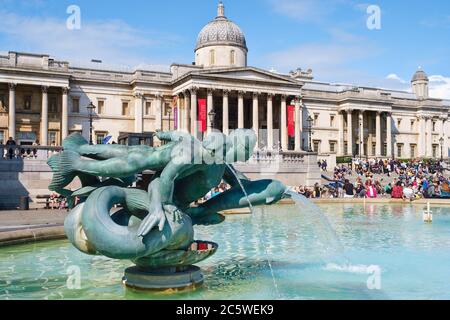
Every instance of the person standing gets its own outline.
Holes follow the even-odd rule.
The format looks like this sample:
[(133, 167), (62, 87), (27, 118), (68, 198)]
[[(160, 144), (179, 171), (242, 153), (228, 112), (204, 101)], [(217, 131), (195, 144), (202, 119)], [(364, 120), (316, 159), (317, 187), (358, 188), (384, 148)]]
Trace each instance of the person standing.
[(355, 189), (353, 184), (351, 183), (350, 183), (348, 179), (345, 180), (344, 189), (345, 191), (344, 198), (353, 198), (354, 196), (354, 189)]
[(8, 151), (9, 155), (9, 159), (12, 159), (14, 155), (15, 149), (11, 146), (16, 146), (16, 143), (12, 137), (9, 137), (8, 141), (7, 141), (6, 145), (9, 146), (9, 150)]

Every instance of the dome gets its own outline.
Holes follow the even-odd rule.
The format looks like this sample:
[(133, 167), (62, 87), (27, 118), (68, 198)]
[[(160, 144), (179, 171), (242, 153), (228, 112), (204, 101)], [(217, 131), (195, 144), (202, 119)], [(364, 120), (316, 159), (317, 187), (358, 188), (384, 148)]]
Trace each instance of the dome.
[(420, 67), (416, 72), (413, 77), (412, 82), (417, 81), (422, 81), (420, 80), (427, 81), (429, 80), (427, 75)]
[(218, 12), (217, 17), (206, 25), (201, 31), (198, 36), (195, 50), (205, 47), (219, 45), (225, 45), (241, 47), (246, 51), (248, 51), (246, 43), (245, 37), (241, 29), (224, 15), (224, 7), (222, 3), (219, 3)]

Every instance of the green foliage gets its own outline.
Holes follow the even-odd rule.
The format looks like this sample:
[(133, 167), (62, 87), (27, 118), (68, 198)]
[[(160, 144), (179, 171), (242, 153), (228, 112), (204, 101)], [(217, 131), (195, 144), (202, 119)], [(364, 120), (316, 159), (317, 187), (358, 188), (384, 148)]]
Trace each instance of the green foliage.
[(336, 159), (336, 163), (339, 164), (347, 164), (352, 162), (352, 157), (348, 156), (340, 156), (342, 157), (337, 157)]

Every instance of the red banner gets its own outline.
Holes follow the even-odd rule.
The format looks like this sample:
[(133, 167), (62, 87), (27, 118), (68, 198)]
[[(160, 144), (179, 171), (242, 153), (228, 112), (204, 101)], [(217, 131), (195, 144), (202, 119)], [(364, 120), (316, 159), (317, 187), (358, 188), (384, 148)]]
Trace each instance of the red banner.
[(206, 132), (207, 128), (207, 104), (206, 99), (198, 99), (198, 122), (200, 123), (199, 127), (199, 131), (202, 132)]
[(295, 106), (290, 105), (288, 106), (287, 106), (288, 124), (288, 134), (290, 137), (294, 137), (295, 135)]

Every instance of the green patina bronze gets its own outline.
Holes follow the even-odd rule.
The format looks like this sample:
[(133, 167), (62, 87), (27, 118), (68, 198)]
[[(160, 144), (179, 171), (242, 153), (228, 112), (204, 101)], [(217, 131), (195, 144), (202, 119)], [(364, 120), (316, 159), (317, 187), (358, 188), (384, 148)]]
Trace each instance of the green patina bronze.
[[(63, 141), (64, 151), (50, 158), (48, 162), (54, 174), (49, 189), (69, 197), (73, 201), (76, 196), (80, 199), (65, 221), (66, 234), (75, 247), (86, 254), (98, 254), (117, 259), (131, 259), (139, 268), (156, 269), (190, 266), (213, 255), (218, 246), (214, 243), (194, 240), (194, 225), (209, 225), (221, 223), (226, 219), (219, 212), (248, 206), (248, 199), (255, 206), (275, 203), (283, 197), (286, 188), (280, 181), (268, 180), (251, 181), (242, 174), (235, 171), (231, 164), (237, 161), (247, 161), (253, 152), (256, 142), (256, 134), (251, 130), (237, 129), (227, 137), (220, 133), (210, 133), (203, 142), (183, 132), (158, 132), (156, 137), (167, 143), (160, 147), (109, 145), (90, 145), (80, 134), (73, 134)], [(156, 173), (147, 191), (131, 188), (137, 174), (149, 169)], [(192, 206), (196, 201), (202, 198), (212, 189), (219, 185), (222, 180), (231, 185), (231, 189), (212, 198), (199, 206)], [(78, 176), (83, 186), (74, 192), (64, 189)], [(246, 189), (247, 198), (240, 185)], [(119, 204), (121, 209), (112, 209)]]

